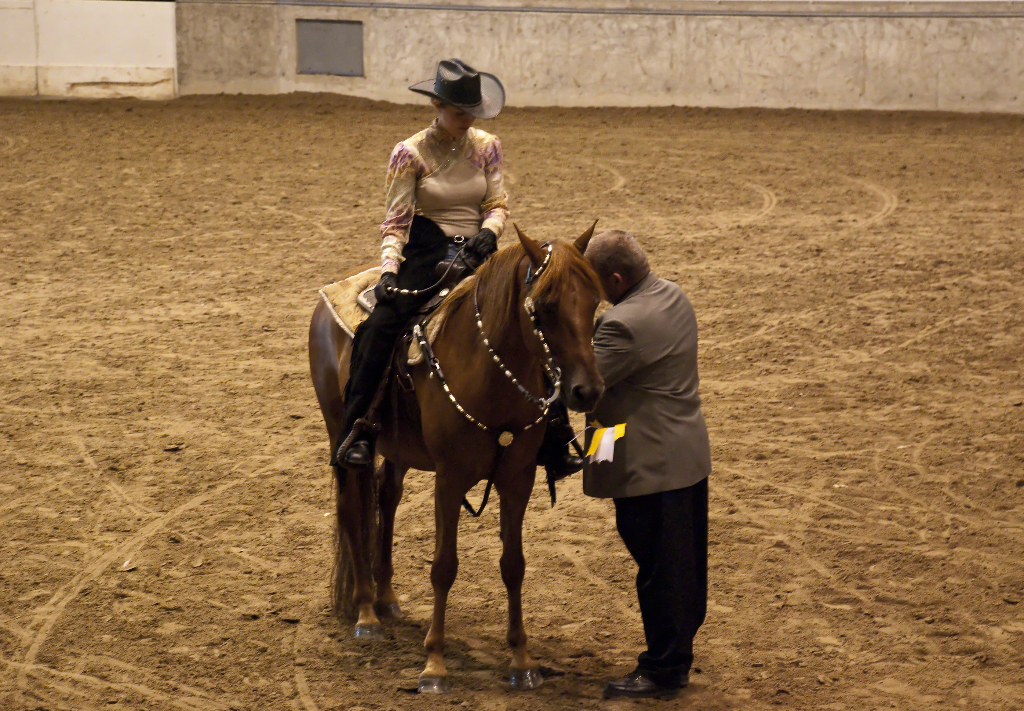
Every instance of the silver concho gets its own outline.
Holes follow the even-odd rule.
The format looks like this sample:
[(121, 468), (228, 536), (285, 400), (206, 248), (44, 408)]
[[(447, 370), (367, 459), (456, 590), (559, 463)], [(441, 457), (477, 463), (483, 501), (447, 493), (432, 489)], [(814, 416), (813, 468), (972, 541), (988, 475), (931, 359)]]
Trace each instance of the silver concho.
[(499, 434), (498, 441), (499, 445), (503, 447), (507, 447), (513, 442), (514, 436), (510, 431), (504, 431)]

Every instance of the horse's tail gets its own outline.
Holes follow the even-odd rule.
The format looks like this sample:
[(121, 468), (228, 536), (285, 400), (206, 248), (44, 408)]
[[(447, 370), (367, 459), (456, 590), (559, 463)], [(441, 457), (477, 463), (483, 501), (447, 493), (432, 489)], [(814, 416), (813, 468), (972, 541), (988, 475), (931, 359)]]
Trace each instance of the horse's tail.
[[(336, 513), (334, 546), (335, 554), (332, 572), (332, 604), (335, 615), (355, 618), (357, 614), (355, 596), (354, 556), (361, 556), (368, 570), (376, 571), (380, 553), (380, 494), (384, 465), (373, 469), (370, 476), (360, 476), (361, 471), (348, 471), (338, 466), (334, 466)], [(362, 543), (362, 551), (353, 551), (349, 541), (353, 532)], [(348, 501), (348, 495), (355, 493), (357, 501)], [(354, 477), (356, 481), (346, 482), (346, 477)]]

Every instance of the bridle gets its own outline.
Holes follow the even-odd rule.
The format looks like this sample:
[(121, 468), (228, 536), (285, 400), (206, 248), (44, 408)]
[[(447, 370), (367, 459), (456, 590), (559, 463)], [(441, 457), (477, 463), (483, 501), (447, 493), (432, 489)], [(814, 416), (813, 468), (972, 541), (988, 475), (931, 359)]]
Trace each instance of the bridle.
[[(431, 378), (435, 376), (450, 401), (459, 413), (468, 421), (484, 432), (494, 437), (498, 446), (497, 458), (486, 488), (479, 510), (475, 511), (464, 498), (463, 504), (473, 516), (479, 516), (486, 504), (498, 464), (506, 448), (512, 444), (516, 435), (524, 433), (545, 420), (551, 405), (560, 396), (561, 382), (561, 371), (555, 363), (537, 317), (534, 301), (528, 294), (524, 299), (523, 306), (531, 320), (531, 328), (543, 348), (544, 360), (542, 364), (550, 389), (547, 397), (538, 397), (529, 392), (515, 376), (492, 347), (484, 329), (478, 301), (479, 278), (474, 286), (473, 299), (476, 323), (483, 343), (494, 362), (525, 399), (540, 409), (540, 416), (516, 432), (508, 429), (500, 430), (482, 423), (464, 408), (449, 388), (442, 369), (419, 322), (414, 326), (413, 333), (429, 365)], [(530, 264), (523, 284), (528, 288), (549, 266), (553, 246), (548, 242), (541, 245), (546, 251), (545, 259), (535, 272)]]
[[(482, 341), (493, 361), (524, 397), (541, 410), (539, 417), (521, 429), (519, 433), (526, 431), (544, 420), (552, 403), (559, 397), (561, 385), (561, 371), (555, 363), (546, 339), (538, 322), (534, 302), (530, 296), (526, 296), (522, 305), (530, 318), (532, 331), (537, 337), (544, 351), (544, 360), (542, 364), (550, 389), (547, 397), (538, 397), (529, 392), (518, 380), (492, 347), (484, 329), (478, 301), (479, 279), (474, 287), (473, 298), (476, 323)], [(451, 402), (465, 419), (492, 436), (498, 430), (479, 421), (460, 404), (448, 386), (440, 364), (433, 352), (420, 324), (415, 324), (413, 334), (425, 354), (431, 369)], [(552, 248), (551, 242), (543, 245), (547, 253), (544, 262), (533, 272), (528, 268), (525, 285), (530, 286), (549, 265)], [(503, 447), (510, 445), (516, 433), (504, 429), (496, 436)]]

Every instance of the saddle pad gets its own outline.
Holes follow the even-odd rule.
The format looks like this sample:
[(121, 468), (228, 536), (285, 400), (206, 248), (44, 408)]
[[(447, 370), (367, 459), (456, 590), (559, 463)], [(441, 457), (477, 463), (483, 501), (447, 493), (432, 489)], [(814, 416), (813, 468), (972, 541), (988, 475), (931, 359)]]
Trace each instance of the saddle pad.
[(357, 296), (367, 288), (376, 284), (380, 280), (381, 269), (377, 267), (368, 269), (344, 280), (333, 283), (323, 287), (319, 290), (320, 295), (330, 308), (335, 321), (350, 338), (354, 338), (355, 329), (368, 317), (368, 313), (357, 303)]
[[(319, 291), (320, 296), (324, 300), (336, 322), (350, 338), (354, 338), (356, 328), (370, 315), (357, 301), (360, 294), (377, 283), (380, 279), (381, 269), (375, 266), (346, 279), (322, 287)], [(428, 342), (432, 344), (443, 323), (447, 311), (442, 307), (429, 317), (424, 327)], [(410, 342), (407, 355), (408, 365), (414, 365), (423, 361), (424, 357), (418, 341), (414, 337)]]

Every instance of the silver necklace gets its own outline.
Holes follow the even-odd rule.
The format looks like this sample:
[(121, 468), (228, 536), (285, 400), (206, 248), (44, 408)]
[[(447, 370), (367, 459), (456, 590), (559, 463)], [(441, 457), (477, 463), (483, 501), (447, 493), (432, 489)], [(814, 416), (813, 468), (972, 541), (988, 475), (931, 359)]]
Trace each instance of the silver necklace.
[(435, 172), (442, 172), (454, 161), (459, 157), (459, 151), (460, 147), (457, 142), (451, 149), (447, 151), (443, 162)]

